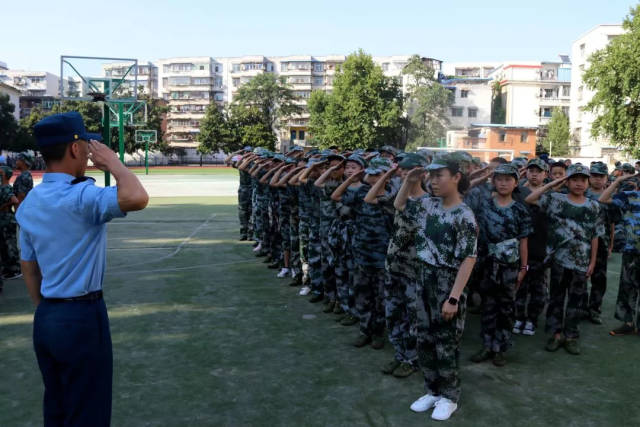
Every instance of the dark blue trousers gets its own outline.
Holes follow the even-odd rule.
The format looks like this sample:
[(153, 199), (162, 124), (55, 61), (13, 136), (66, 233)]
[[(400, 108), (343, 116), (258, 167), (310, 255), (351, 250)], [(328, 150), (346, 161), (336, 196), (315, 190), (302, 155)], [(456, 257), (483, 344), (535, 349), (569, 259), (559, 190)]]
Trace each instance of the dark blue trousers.
[(112, 394), (112, 347), (107, 310), (103, 299), (86, 301), (51, 302), (43, 299), (35, 312), (33, 336), (35, 351), (45, 388), (43, 409), (45, 426), (88, 426), (97, 427), (110, 425)]

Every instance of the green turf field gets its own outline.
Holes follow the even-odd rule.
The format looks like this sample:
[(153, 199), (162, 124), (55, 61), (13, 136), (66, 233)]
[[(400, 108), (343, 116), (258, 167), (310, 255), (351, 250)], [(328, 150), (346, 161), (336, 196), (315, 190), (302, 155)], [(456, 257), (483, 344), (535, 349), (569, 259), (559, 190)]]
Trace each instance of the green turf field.
[[(401, 380), (379, 374), (379, 368), (393, 357), (389, 344), (381, 351), (351, 347), (358, 327), (342, 327), (287, 285), (252, 255), (250, 243), (238, 243), (236, 205), (233, 197), (155, 198), (147, 209), (109, 224), (108, 263), (105, 291), (110, 314), (114, 353), (113, 426), (217, 426), (272, 425), (301, 426), (420, 426), (432, 423), (426, 414), (413, 414), (408, 408), (412, 401), (423, 393), (420, 374)], [(610, 285), (604, 309), (605, 326), (583, 325), (582, 356), (571, 356), (562, 350), (555, 354), (545, 353), (543, 333), (531, 338), (517, 337), (506, 368), (497, 368), (489, 363), (473, 365), (465, 360), (479, 347), (479, 316), (469, 315), (462, 350), (462, 373), (463, 389), (460, 408), (447, 425), (458, 426), (640, 426), (640, 371), (637, 362), (640, 351), (640, 336), (610, 337), (606, 332), (617, 323), (612, 317), (620, 261), (617, 254), (610, 265)], [(0, 426), (42, 426), (41, 409), (42, 385), (31, 343), (32, 308), (21, 280), (5, 281), (5, 291), (0, 297)]]
[[(228, 167), (213, 167), (207, 166), (203, 167), (195, 166), (186, 166), (182, 167), (149, 167), (149, 175), (194, 175), (237, 176), (238, 172), (236, 169)], [(104, 172), (94, 169), (87, 170), (87, 175), (95, 177), (104, 176)], [(136, 175), (143, 175), (146, 173), (144, 166), (140, 167), (136, 166), (137, 167), (129, 167)]]

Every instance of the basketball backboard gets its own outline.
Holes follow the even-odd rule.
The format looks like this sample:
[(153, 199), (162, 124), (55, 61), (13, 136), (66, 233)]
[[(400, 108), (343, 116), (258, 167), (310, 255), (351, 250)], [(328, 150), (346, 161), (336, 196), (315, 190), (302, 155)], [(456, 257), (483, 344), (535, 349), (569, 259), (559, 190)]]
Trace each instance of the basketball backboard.
[(60, 59), (60, 84), (59, 91), (62, 100), (108, 101), (121, 102), (136, 102), (138, 95), (138, 59), (125, 58), (93, 57), (62, 55)]
[(157, 142), (157, 132), (158, 131), (154, 130), (139, 129), (135, 131), (135, 141), (138, 143), (147, 143), (152, 144)]

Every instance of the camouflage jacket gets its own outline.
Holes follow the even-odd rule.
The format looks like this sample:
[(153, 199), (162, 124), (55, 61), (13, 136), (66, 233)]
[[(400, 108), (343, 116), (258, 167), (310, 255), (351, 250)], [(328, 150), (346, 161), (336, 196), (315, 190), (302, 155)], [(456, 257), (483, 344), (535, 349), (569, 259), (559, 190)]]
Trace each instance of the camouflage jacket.
[(239, 185), (245, 187), (250, 187), (252, 183), (251, 175), (247, 172), (243, 170), (239, 170)]
[(324, 187), (318, 188), (319, 192), (321, 212), (321, 219), (325, 224), (329, 224), (338, 216), (337, 205), (335, 201), (331, 199), (331, 196), (335, 190), (342, 183), (339, 181), (326, 181)]
[(390, 233), (389, 221), (386, 221), (381, 209), (379, 205), (366, 203), (363, 200), (372, 186), (364, 184), (353, 191), (346, 191), (341, 200), (343, 204), (352, 208), (355, 215), (355, 228), (353, 241), (354, 259), (355, 264), (375, 268), (384, 268), (386, 255)]
[(527, 204), (524, 200), (532, 191), (529, 187), (523, 186), (519, 186), (518, 192), (514, 192), (512, 197), (517, 201), (521, 203), (528, 209), (532, 223), (533, 233), (529, 236), (528, 243), (528, 250), (529, 264), (535, 264), (544, 262), (546, 252), (548, 229), (548, 222), (546, 214), (542, 211), (538, 205), (534, 204)]
[(442, 202), (441, 198), (426, 197), (414, 201), (409, 199), (406, 206), (407, 216), (416, 223), (416, 255), (419, 260), (433, 267), (443, 267), (457, 270), (465, 258), (477, 256), (477, 245), (478, 227), (472, 211), (464, 202), (452, 208), (446, 209), (442, 207)]
[(31, 173), (27, 169), (18, 176), (14, 182), (13, 187), (14, 194), (25, 193), (25, 197), (33, 188), (33, 181)]
[(573, 204), (565, 193), (553, 192), (543, 195), (538, 202), (541, 210), (546, 214), (549, 224), (549, 230), (547, 242), (547, 256), (562, 267), (585, 273), (588, 269), (591, 253), (591, 240), (596, 237), (602, 237), (604, 233), (604, 227), (598, 202), (588, 199), (582, 205)]
[(478, 205), (472, 209), (475, 213), (479, 228), (479, 245), (485, 248), (489, 256), (501, 262), (510, 264), (518, 261), (520, 257), (519, 250), (519, 240), (533, 234), (531, 218), (529, 211), (522, 203), (514, 200), (507, 206), (499, 206), (495, 197), (490, 196), (482, 199), (477, 199)]
[[(0, 185), (0, 205), (10, 202), (11, 198), (15, 196), (11, 185)], [(0, 226), (8, 225), (15, 223), (15, 217), (12, 210), (7, 212), (0, 212)]]
[(624, 226), (624, 240), (623, 253), (640, 254), (640, 191), (634, 191), (632, 192), (621, 192), (614, 195), (612, 205), (617, 209), (611, 209), (614, 216), (613, 220), (620, 220)]
[[(416, 256), (415, 237), (417, 229), (417, 222), (412, 220), (412, 218), (407, 216), (407, 209), (403, 211), (395, 211), (394, 217), (393, 230), (388, 246), (386, 262), (386, 269), (391, 273), (399, 273), (407, 275), (414, 278), (416, 273), (415, 269)], [(430, 197), (428, 194), (422, 197)]]
[(617, 209), (613, 206), (608, 204), (600, 203), (598, 200), (602, 193), (596, 193), (589, 189), (588, 189), (584, 196), (598, 203), (600, 207), (602, 219), (604, 227), (604, 233), (601, 239), (605, 243), (607, 250), (611, 244), (611, 232), (610, 234), (611, 227), (614, 223), (613, 218), (614, 220), (615, 214), (611, 211)]

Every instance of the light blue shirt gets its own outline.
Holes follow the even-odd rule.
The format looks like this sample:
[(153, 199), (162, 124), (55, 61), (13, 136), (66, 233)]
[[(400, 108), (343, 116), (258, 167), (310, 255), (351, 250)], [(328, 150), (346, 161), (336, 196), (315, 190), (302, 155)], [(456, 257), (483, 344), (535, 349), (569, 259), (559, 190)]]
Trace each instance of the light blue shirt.
[(44, 173), (42, 183), (30, 191), (15, 215), (20, 227), (21, 260), (38, 262), (42, 275), (41, 294), (46, 298), (68, 298), (84, 295), (90, 292), (101, 290), (106, 266), (106, 223), (114, 218), (126, 216), (119, 208), (117, 200), (117, 187), (97, 188), (91, 179), (75, 184), (71, 184), (75, 177), (62, 173)]

